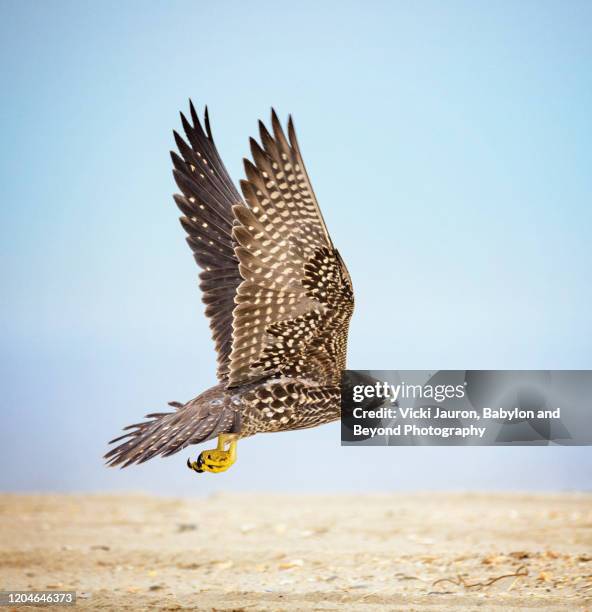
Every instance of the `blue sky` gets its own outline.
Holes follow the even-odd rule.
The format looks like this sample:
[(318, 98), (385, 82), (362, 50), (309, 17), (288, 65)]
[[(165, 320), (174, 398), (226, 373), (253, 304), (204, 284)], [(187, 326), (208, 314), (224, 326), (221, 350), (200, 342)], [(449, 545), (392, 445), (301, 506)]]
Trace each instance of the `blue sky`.
[(197, 270), (184, 241), (171, 195), (175, 190), (168, 153), (188, 98), (210, 107), (214, 137), (236, 183), (258, 118), (267, 119), (272, 104), (282, 117), (293, 114), (307, 166), (334, 241), (348, 265), (356, 291), (356, 309), (350, 333), (349, 366), (362, 369), (592, 368), (591, 265), (592, 7), (589, 2), (304, 2), (291, 4), (222, 2), (18, 2), (0, 1), (3, 148), (0, 161), (2, 290), (0, 333), (3, 430), (1, 487), (11, 489), (105, 490), (132, 489), (199, 494), (221, 489), (338, 490), (456, 488), (585, 488), (592, 482), (592, 456), (588, 448), (484, 449), (341, 449), (337, 424), (311, 431), (259, 437), (240, 443), (238, 465), (225, 475), (200, 479), (183, 467), (187, 453), (122, 472), (104, 469), (99, 456), (121, 427), (173, 400), (187, 400), (215, 382), (214, 354), (197, 287)]

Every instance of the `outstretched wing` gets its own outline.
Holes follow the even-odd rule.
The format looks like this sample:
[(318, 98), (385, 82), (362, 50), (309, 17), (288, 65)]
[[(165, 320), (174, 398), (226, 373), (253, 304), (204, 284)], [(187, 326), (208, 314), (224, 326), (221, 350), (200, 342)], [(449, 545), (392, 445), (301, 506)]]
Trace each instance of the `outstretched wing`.
[(272, 110), (273, 137), (260, 121), (261, 146), (251, 138), (251, 150), (254, 164), (245, 159), (247, 180), (240, 183), (247, 203), (232, 208), (238, 222), (233, 228), (240, 273), (244, 280), (238, 285), (233, 316), (233, 331), (228, 384), (234, 386), (267, 377), (299, 376), (323, 383), (338, 384), (345, 361), (348, 326), (353, 310), (353, 290), (348, 272), (338, 252), (334, 249), (303, 163), (291, 117), (288, 124), (288, 141), (276, 115)]
[(220, 381), (227, 380), (232, 340), (232, 315), (236, 291), (242, 280), (238, 267), (239, 263), (235, 254), (232, 235), (233, 217), (232, 207), (242, 201), (227, 172), (218, 153), (212, 137), (207, 108), (205, 112), (205, 132), (200, 122), (194, 107), (190, 101), (191, 124), (181, 112), (181, 120), (188, 143), (175, 131), (174, 136), (181, 156), (171, 151), (174, 168), (173, 175), (182, 195), (174, 194), (174, 199), (183, 214), (180, 220), (188, 235), (187, 240), (197, 262), (203, 270), (200, 275), (200, 287), (203, 293), (202, 299), (206, 306), (206, 314), (210, 319), (210, 326), (218, 355), (218, 365), (217, 374)]

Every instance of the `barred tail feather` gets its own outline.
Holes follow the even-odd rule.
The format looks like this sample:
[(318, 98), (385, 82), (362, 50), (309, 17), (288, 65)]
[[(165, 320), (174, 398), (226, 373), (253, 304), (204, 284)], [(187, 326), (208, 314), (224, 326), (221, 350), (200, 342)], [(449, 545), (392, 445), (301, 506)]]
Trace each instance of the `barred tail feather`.
[(225, 403), (220, 384), (185, 404), (174, 402), (168, 404), (177, 409), (173, 412), (155, 413), (146, 415), (146, 421), (124, 427), (126, 433), (110, 441), (109, 444), (121, 442), (104, 456), (109, 466), (127, 467), (132, 464), (140, 464), (156, 456), (169, 456), (188, 446), (209, 440), (222, 433), (232, 432), (236, 425), (236, 413)]

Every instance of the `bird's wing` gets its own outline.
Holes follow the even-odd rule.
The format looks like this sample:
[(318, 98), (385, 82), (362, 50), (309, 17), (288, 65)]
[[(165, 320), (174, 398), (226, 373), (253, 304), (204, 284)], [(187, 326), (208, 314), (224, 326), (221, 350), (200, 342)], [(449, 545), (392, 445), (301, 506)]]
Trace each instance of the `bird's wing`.
[(188, 235), (187, 240), (196, 261), (202, 269), (200, 276), (200, 287), (203, 292), (202, 299), (206, 306), (206, 314), (210, 319), (210, 326), (218, 355), (217, 375), (220, 381), (227, 381), (232, 339), (232, 315), (236, 290), (243, 279), (240, 275), (232, 236), (233, 216), (232, 207), (243, 201), (233, 184), (218, 153), (211, 134), (207, 108), (205, 112), (205, 132), (200, 122), (194, 107), (190, 101), (191, 124), (181, 112), (181, 120), (188, 143), (176, 131), (174, 134), (179, 153), (171, 152), (174, 178), (183, 195), (174, 194), (174, 199), (183, 214), (180, 220)]
[(233, 229), (240, 272), (243, 279), (237, 290), (233, 315), (233, 332), (228, 385), (233, 386), (267, 377), (300, 376), (316, 381), (338, 383), (345, 361), (348, 326), (353, 310), (353, 290), (348, 272), (339, 254), (333, 246), (304, 166), (291, 117), (288, 123), (287, 139), (276, 115), (272, 110), (272, 136), (260, 121), (261, 146), (251, 138), (252, 163), (245, 159), (247, 180), (240, 183), (246, 202), (232, 208), (237, 221)]

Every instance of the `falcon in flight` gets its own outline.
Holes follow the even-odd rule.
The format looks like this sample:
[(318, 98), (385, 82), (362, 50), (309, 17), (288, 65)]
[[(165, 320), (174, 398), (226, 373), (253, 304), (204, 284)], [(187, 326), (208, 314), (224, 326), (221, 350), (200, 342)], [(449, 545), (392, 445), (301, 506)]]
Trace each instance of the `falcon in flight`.
[(172, 152), (173, 174), (181, 194), (174, 195), (193, 255), (200, 268), (200, 286), (218, 356), (217, 375), (219, 383), (185, 404), (171, 402), (174, 411), (147, 415), (145, 421), (125, 428), (126, 433), (110, 443), (120, 442), (105, 455), (108, 465), (123, 467), (159, 456), (169, 456), (190, 445), (217, 438), (217, 448), (202, 452), (196, 460), (186, 463), (195, 472), (224, 472), (235, 462), (237, 440), (261, 432), (275, 432), (307, 428), (337, 420), (340, 415), (340, 378), (345, 367), (348, 326), (354, 307), (353, 288), (346, 266), (332, 243), (304, 165), (291, 117), (288, 121), (287, 137), (274, 110), (271, 119), (271, 132), (259, 121), (260, 142), (250, 139), (252, 161), (244, 160), (246, 180), (241, 181), (242, 198), (229, 176), (215, 146), (206, 107), (203, 127), (190, 101), (190, 122), (181, 114), (186, 140), (174, 132), (179, 154)]

